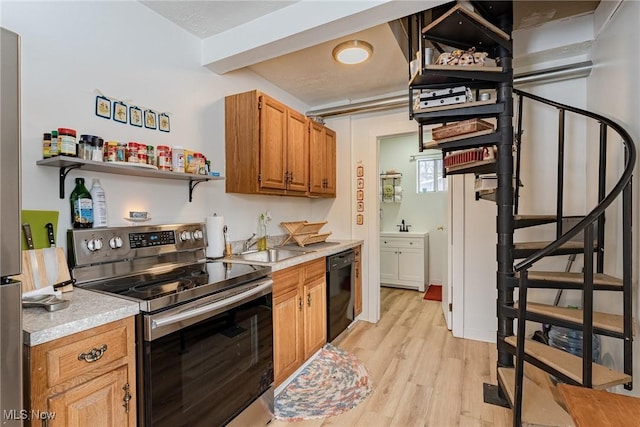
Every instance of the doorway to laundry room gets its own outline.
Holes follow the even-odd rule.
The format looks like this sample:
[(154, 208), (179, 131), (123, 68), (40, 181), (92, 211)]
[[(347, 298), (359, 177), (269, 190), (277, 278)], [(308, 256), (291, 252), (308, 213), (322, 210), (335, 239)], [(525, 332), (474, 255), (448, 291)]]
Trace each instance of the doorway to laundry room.
[(385, 287), (393, 287), (410, 289), (424, 294), (430, 285), (434, 287), (442, 286), (442, 298), (443, 312), (451, 330), (448, 302), (448, 273), (449, 267), (448, 256), (449, 206), (448, 179), (443, 177), (442, 153), (437, 150), (418, 151), (418, 133), (408, 133), (377, 138), (379, 145), (378, 168), (380, 175), (379, 183), (380, 243), (380, 286)]

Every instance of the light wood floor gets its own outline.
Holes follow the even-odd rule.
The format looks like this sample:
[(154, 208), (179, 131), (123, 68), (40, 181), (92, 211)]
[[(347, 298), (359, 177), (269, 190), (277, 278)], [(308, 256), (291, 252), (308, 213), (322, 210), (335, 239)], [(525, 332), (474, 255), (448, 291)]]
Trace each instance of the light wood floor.
[(446, 328), (439, 302), (423, 300), (423, 294), (415, 291), (398, 289), (382, 288), (381, 299), (381, 321), (376, 325), (361, 321), (334, 344), (351, 352), (361, 359), (368, 370), (373, 384), (374, 392), (357, 407), (336, 417), (292, 423), (279, 421), (271, 422), (270, 427), (375, 426), (430, 426), (439, 427), (462, 426), (512, 426), (511, 410), (483, 403), (483, 382), (496, 383), (496, 350), (494, 344), (454, 338)]

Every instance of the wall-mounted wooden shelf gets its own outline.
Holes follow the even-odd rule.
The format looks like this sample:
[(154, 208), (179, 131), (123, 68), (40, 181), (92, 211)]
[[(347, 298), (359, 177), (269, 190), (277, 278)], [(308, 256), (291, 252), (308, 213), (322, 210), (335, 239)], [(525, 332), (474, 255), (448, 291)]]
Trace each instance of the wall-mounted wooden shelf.
[(81, 159), (72, 157), (61, 156), (40, 160), (36, 162), (37, 165), (53, 167), (59, 168), (59, 198), (65, 199), (65, 181), (66, 177), (71, 170), (77, 169), (112, 174), (161, 179), (181, 180), (189, 182), (189, 202), (191, 202), (194, 188), (202, 182), (213, 180), (224, 180), (224, 177), (218, 177), (203, 175), (198, 175), (167, 171), (160, 170), (138, 166), (134, 164), (127, 165)]

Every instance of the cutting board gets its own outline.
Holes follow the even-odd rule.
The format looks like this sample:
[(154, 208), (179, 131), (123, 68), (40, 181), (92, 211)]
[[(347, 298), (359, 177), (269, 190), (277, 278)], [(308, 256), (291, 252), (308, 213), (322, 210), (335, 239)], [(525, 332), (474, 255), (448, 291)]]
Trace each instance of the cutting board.
[[(57, 236), (57, 227), (59, 212), (57, 211), (33, 210), (22, 210), (21, 215), (22, 224), (29, 223), (31, 227), (34, 245), (35, 249), (49, 248), (49, 244), (45, 224), (52, 223), (54, 227), (54, 236)], [(26, 240), (23, 236), (22, 241), (22, 249), (27, 250)]]
[[(36, 280), (34, 270), (37, 270), (41, 288), (58, 283), (70, 280), (70, 275), (64, 250), (63, 248), (55, 247), (56, 262), (58, 273), (56, 279), (50, 284), (48, 283), (46, 266), (44, 258), (44, 249), (37, 249), (33, 250), (35, 254), (35, 262), (37, 262), (37, 269), (35, 269), (28, 250), (22, 250), (22, 274), (12, 277), (22, 282), (22, 293), (38, 289), (36, 286)], [(68, 285), (60, 289), (64, 292), (72, 290), (72, 285)]]

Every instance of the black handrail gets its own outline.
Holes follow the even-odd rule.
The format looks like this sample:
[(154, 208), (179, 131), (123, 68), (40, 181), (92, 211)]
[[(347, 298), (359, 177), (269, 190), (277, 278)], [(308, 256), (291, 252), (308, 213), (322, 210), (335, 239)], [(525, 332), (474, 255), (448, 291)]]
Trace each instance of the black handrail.
[(627, 185), (631, 180), (634, 166), (636, 161), (636, 149), (632, 139), (628, 132), (615, 122), (601, 115), (546, 99), (517, 89), (513, 89), (514, 94), (520, 95), (551, 106), (591, 118), (605, 124), (616, 132), (622, 138), (626, 151), (625, 168), (621, 176), (608, 195), (601, 200), (595, 208), (573, 227), (556, 240), (514, 266), (514, 271), (521, 271), (529, 268), (535, 263), (555, 251), (600, 217), (606, 209), (622, 192)]

